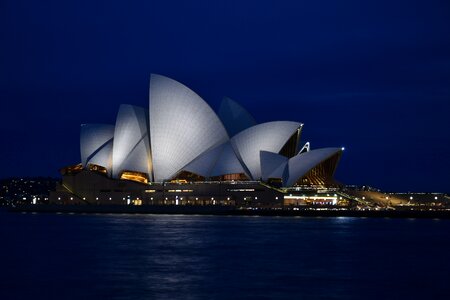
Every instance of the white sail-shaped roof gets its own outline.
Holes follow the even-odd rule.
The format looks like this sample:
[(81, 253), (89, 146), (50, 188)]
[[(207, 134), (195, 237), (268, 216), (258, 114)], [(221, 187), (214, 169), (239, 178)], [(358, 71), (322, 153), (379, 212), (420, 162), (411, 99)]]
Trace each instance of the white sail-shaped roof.
[(319, 149), (313, 150), (307, 152), (301, 153), (297, 155), (290, 159), (288, 165), (289, 173), (287, 182), (285, 186), (291, 186), (295, 184), (297, 180), (304, 176), (306, 173), (319, 164), (324, 161), (336, 154), (342, 151), (342, 148), (323, 148)]
[(261, 170), (261, 174), (262, 180), (266, 181), (270, 178), (283, 178), (284, 168), (281, 166), (286, 166), (287, 162), (288, 162), (288, 158), (280, 154), (266, 151), (260, 151)]
[(112, 159), (113, 143), (113, 139), (111, 139), (102, 147), (87, 161), (86, 165), (92, 164), (102, 166), (106, 168), (108, 172), (109, 175), (112, 169)]
[(143, 108), (130, 105), (121, 105), (117, 117), (114, 135), (113, 150), (113, 155), (112, 159), (113, 163), (113, 177), (115, 178), (119, 177), (122, 171), (135, 171), (145, 173), (151, 178), (151, 156), (148, 129), (148, 120), (147, 111)]
[(213, 147), (213, 148), (208, 150), (201, 154), (195, 159), (182, 169), (185, 171), (187, 171), (206, 177), (210, 177), (211, 172), (220, 156), (224, 148), (225, 144), (221, 144), (221, 145)]
[(251, 127), (239, 133), (231, 139), (231, 143), (235, 151), (239, 158), (245, 165), (248, 169), (252, 178), (255, 180), (259, 180), (261, 178), (260, 151), (266, 151), (278, 153), (296, 130), (302, 127), (302, 123), (287, 121), (276, 121), (274, 122), (268, 122)]
[(231, 174), (238, 174), (243, 173), (249, 176), (243, 167), (241, 163), (237, 157), (229, 141), (224, 146), (221, 153), (212, 170), (210, 174), (211, 177), (224, 175)]
[(274, 170), (268, 175), (268, 178), (281, 178), (283, 183), (283, 185), (285, 185), (288, 179), (289, 170), (289, 166), (288, 161), (286, 161), (281, 164)]
[(151, 130), (150, 137), (153, 161), (154, 181), (160, 181), (170, 179), (180, 170), (203, 152), (228, 140), (227, 132), (216, 114), (205, 101), (194, 92), (179, 82), (163, 76), (151, 74), (149, 97), (150, 126)]
[(112, 144), (114, 133), (114, 126), (106, 124), (82, 124), (80, 131), (80, 148), (82, 165), (85, 167), (89, 164), (96, 164), (104, 167), (110, 170), (111, 168), (111, 162)]
[(230, 137), (231, 137), (244, 130), (257, 124), (255, 120), (248, 111), (235, 101), (227, 97), (224, 97), (221, 103), (220, 107), (218, 111), (218, 115), (225, 127)]
[(186, 166), (182, 169), (208, 178), (209, 177), (221, 176), (223, 175), (241, 173), (247, 174), (242, 165), (236, 156), (230, 142), (225, 143), (220, 145), (206, 151), (199, 156)]

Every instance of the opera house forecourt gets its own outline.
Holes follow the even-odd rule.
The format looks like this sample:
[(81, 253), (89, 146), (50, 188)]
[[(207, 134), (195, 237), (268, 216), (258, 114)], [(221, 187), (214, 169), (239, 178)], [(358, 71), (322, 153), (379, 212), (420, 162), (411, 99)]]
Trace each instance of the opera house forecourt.
[[(343, 151), (340, 147), (311, 149), (309, 143), (300, 144), (303, 124), (293, 121), (276, 121), (258, 124), (250, 114), (236, 102), (228, 98), (224, 98), (217, 113), (196, 93), (181, 83), (164, 76), (152, 74), (150, 80), (148, 109), (127, 104), (120, 105), (115, 124), (81, 124), (80, 137), (81, 163), (61, 169), (62, 181), (50, 195), (50, 204), (147, 205), (178, 205), (244, 207), (278, 207), (309, 200), (308, 192), (324, 189), (329, 192), (338, 187), (333, 175)], [(340, 200), (344, 206), (349, 202), (334, 193), (314, 198), (322, 204), (337, 205)]]

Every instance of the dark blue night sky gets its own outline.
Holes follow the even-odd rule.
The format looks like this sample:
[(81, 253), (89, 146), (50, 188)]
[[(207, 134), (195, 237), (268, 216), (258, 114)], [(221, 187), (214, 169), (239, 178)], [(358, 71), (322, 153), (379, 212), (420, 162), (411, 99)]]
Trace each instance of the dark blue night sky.
[(301, 142), (310, 141), (313, 148), (328, 146), (345, 146), (346, 150), (338, 168), (337, 179), (348, 184), (367, 184), (389, 191), (450, 191), (450, 1), (445, 1), (140, 1), (37, 1), (1, 0), (0, 5), (0, 94), (2, 106), (0, 111), (1, 157), (0, 177), (45, 175), (58, 176), (58, 168), (79, 162), (79, 126), (83, 123), (113, 123), (121, 102), (148, 107), (148, 82), (150, 73), (158, 73), (174, 78), (190, 87), (217, 109), (224, 94), (239, 102), (251, 112), (257, 121), (290, 120), (305, 123)]

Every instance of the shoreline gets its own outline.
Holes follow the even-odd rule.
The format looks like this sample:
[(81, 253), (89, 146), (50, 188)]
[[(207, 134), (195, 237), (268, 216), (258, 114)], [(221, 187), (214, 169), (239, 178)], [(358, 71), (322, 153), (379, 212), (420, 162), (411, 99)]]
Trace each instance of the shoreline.
[(436, 218), (443, 219), (450, 219), (450, 210), (360, 210), (338, 209), (329, 209), (325, 210), (317, 209), (305, 209), (303, 208), (296, 210), (286, 208), (274, 209), (239, 209), (233, 206), (187, 206), (165, 205), (128, 206), (120, 205), (52, 205), (25, 205), (5, 208), (7, 211), (18, 213), (56, 213), (109, 214), (160, 214), (183, 215), (217, 215), (240, 216), (268, 216), (291, 217), (347, 217), (380, 218), (423, 218), (432, 219)]

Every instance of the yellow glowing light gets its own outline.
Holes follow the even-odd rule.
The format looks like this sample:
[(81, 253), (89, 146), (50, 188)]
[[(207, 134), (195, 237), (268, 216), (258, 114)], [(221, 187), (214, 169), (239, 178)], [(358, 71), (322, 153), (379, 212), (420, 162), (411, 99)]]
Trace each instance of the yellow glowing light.
[(120, 179), (134, 181), (144, 183), (148, 183), (148, 179), (146, 174), (140, 172), (130, 171), (123, 171), (120, 177)]

